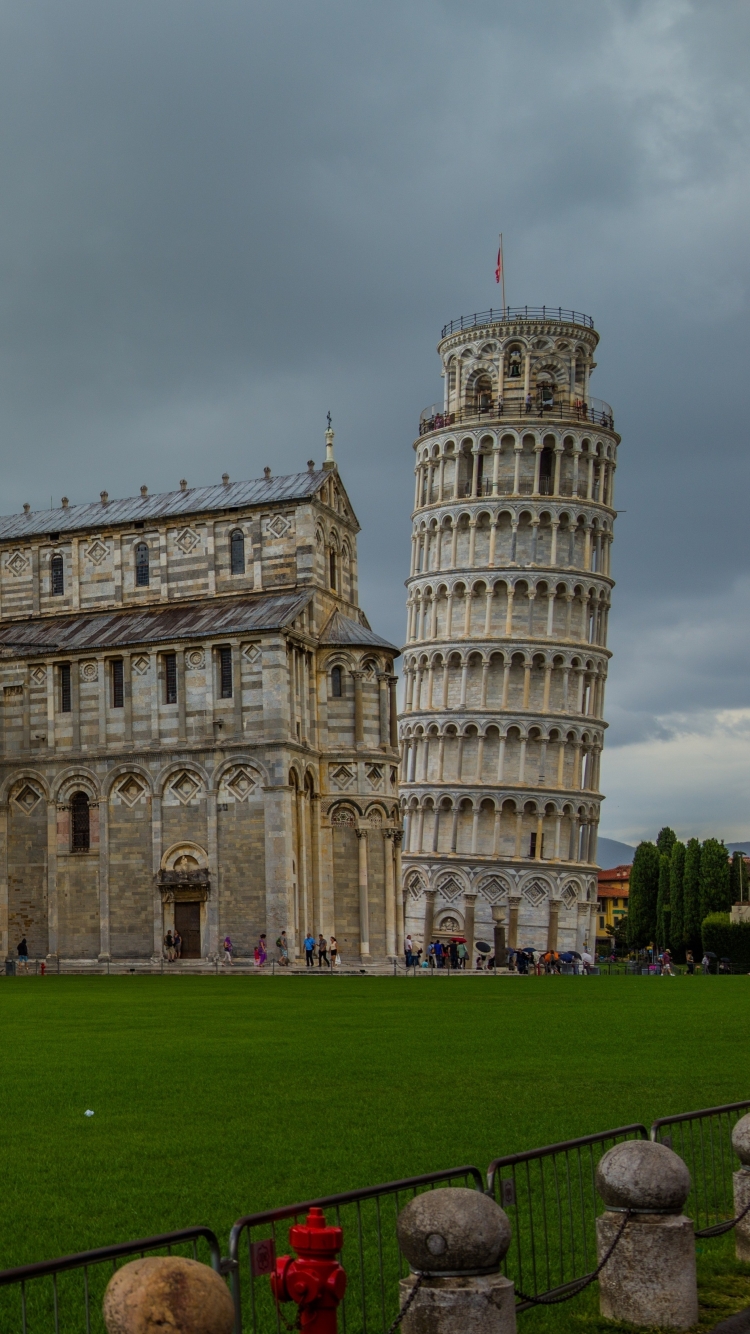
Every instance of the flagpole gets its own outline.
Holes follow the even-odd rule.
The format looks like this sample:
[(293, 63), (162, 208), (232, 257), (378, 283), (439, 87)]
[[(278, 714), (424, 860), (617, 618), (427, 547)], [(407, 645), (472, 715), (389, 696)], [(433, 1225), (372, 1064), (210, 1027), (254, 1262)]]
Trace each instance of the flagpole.
[(503, 234), (499, 233), (500, 243), (501, 271), (502, 288), (503, 316), (505, 319), (506, 313), (505, 278), (503, 247)]

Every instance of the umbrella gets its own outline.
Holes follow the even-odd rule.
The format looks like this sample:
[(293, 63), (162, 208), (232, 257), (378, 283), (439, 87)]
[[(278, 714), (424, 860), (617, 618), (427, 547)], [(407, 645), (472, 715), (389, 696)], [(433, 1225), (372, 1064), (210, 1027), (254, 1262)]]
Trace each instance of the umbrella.
[(485, 954), (491, 952), (491, 946), (485, 942), (479, 940), (476, 944), (476, 948), (480, 953)]
[(717, 958), (717, 956), (714, 952), (708, 951), (705, 952), (705, 957), (710, 958), (708, 959), (713, 959)]
[(466, 937), (458, 936), (452, 936), (451, 939), (452, 943), (466, 943)]
[(560, 954), (559, 958), (562, 962), (569, 963), (573, 961), (575, 957), (574, 952), (567, 951)]

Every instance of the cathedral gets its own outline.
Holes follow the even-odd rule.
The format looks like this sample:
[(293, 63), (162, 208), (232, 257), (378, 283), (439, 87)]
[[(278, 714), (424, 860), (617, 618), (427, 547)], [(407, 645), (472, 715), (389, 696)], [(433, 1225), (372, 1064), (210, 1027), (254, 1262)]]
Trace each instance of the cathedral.
[(250, 958), (262, 932), (272, 948), (284, 929), (294, 960), (306, 934), (336, 935), (343, 960), (365, 963), (400, 952), (404, 937), (394, 661), (399, 651), (373, 632), (358, 604), (356, 540), (359, 527), (333, 458), (333, 432), (328, 428), (324, 463), (295, 475), (232, 483), (226, 473), (218, 485), (150, 495), (144, 485), (136, 498), (70, 505), (0, 518), (0, 928), (6, 956), (25, 935), (31, 957), (79, 963), (162, 960), (165, 934), (178, 929), (185, 959), (215, 959), (227, 934), (238, 958)]

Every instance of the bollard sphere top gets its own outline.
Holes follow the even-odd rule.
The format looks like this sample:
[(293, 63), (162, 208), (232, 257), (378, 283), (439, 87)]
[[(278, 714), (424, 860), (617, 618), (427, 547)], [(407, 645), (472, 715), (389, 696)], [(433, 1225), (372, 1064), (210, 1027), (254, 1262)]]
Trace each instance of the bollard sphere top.
[(750, 1167), (750, 1113), (738, 1120), (732, 1131), (732, 1146), (744, 1167)]
[(596, 1188), (604, 1203), (610, 1207), (660, 1213), (679, 1213), (687, 1200), (691, 1183), (689, 1171), (683, 1160), (665, 1145), (649, 1141), (636, 1140), (619, 1143), (602, 1156), (596, 1171)]
[(165, 1327), (172, 1334), (232, 1334), (234, 1327), (234, 1303), (224, 1280), (209, 1266), (190, 1259), (174, 1256), (140, 1258), (123, 1266), (111, 1278), (104, 1295), (103, 1314), (108, 1334), (148, 1334)]
[(424, 1192), (412, 1199), (400, 1213), (397, 1222), (397, 1232), (400, 1249), (413, 1270), (430, 1274), (496, 1272), (510, 1245), (511, 1229), (507, 1215), (492, 1199), (477, 1190), (460, 1187), (447, 1187)]

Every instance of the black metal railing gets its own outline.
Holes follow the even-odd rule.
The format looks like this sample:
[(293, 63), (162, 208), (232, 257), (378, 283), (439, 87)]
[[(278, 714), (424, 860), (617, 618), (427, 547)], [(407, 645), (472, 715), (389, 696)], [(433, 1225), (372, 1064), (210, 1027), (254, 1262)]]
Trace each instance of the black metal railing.
[(750, 1110), (750, 1100), (659, 1119), (652, 1124), (650, 1138), (671, 1148), (685, 1161), (691, 1176), (691, 1190), (684, 1212), (693, 1219), (697, 1231), (720, 1224), (734, 1216), (732, 1171), (736, 1170), (731, 1143), (732, 1130), (737, 1121)]
[(475, 1166), (465, 1166), (311, 1200), (243, 1217), (236, 1222), (230, 1235), (229, 1262), (235, 1309), (235, 1334), (282, 1329), (280, 1314), (272, 1298), (266, 1274), (274, 1254), (288, 1249), (286, 1227), (279, 1236), (278, 1225), (303, 1219), (310, 1206), (322, 1207), (328, 1222), (344, 1228), (344, 1246), (340, 1259), (348, 1275), (347, 1292), (340, 1308), (339, 1327), (343, 1334), (364, 1334), (374, 1330), (385, 1334), (399, 1310), (398, 1280), (409, 1272), (397, 1245), (395, 1222), (401, 1208), (420, 1191), (447, 1185), (469, 1186), (481, 1191), (485, 1188), (481, 1172)]
[(512, 307), (504, 307), (454, 319), (444, 326), (441, 334), (442, 338), (459, 331), (489, 324), (516, 322), (520, 320), (547, 321), (577, 325), (591, 329), (595, 328), (593, 318), (580, 312), (551, 307)]
[[(495, 1159), (487, 1170), (487, 1191), (508, 1214), (512, 1230), (511, 1246), (503, 1270), (519, 1290), (533, 1297), (559, 1294), (596, 1270), (597, 1258), (595, 1219), (600, 1209), (594, 1179), (598, 1161), (609, 1148), (627, 1139), (648, 1139), (647, 1126), (639, 1123)], [(519, 1301), (518, 1312), (535, 1304), (531, 1301)]]
[(189, 1252), (192, 1259), (202, 1258), (199, 1242), (207, 1245), (210, 1266), (221, 1273), (221, 1255), (218, 1241), (214, 1233), (206, 1227), (200, 1226), (137, 1240), (116, 1244), (59, 1258), (0, 1271), (0, 1329), (25, 1334), (85, 1334), (104, 1334), (102, 1304), (105, 1289), (120, 1260), (130, 1260), (150, 1254)]
[(456, 425), (475, 423), (493, 423), (497, 426), (521, 419), (528, 422), (550, 419), (593, 424), (614, 432), (614, 419), (611, 407), (602, 400), (593, 399), (574, 401), (559, 398), (542, 402), (533, 399), (529, 404), (520, 397), (516, 403), (504, 399), (503, 404), (467, 405), (448, 411), (439, 407), (425, 409), (420, 415), (419, 436), (424, 435), (432, 431), (449, 429)]

